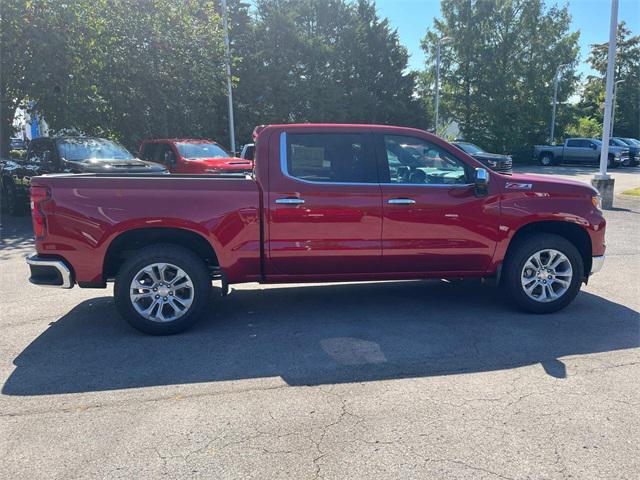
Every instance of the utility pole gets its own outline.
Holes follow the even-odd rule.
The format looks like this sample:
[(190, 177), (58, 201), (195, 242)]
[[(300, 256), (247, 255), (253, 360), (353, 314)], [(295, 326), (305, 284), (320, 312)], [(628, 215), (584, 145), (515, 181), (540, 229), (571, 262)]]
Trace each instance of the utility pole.
[(558, 87), (560, 72), (564, 67), (568, 66), (568, 64), (562, 64), (557, 67), (554, 78), (554, 89), (552, 107), (552, 114), (550, 132), (550, 143), (554, 145), (555, 123), (556, 111), (557, 99)]
[(450, 42), (451, 38), (447, 37), (443, 37), (438, 39), (437, 45), (436, 62), (436, 70), (435, 93), (435, 109), (434, 132), (437, 136), (437, 132), (439, 121), (439, 88), (440, 72), (441, 50), (441, 45)]
[(599, 192), (602, 197), (602, 202), (603, 208), (612, 208), (613, 204), (614, 183), (614, 179), (607, 174), (607, 166), (612, 114), (612, 102), (614, 83), (614, 72), (616, 51), (617, 33), (618, 0), (611, 0), (611, 12), (609, 34), (608, 56), (607, 61), (607, 75), (606, 80), (604, 112), (599, 172), (592, 180), (592, 184)]
[(231, 65), (230, 46), (228, 28), (227, 0), (222, 0), (223, 18), (223, 27), (224, 35), (226, 71), (227, 83), (228, 105), (229, 130), (230, 140), (230, 148), (233, 155), (235, 155), (236, 151), (234, 127), (234, 118), (233, 105), (232, 86)]

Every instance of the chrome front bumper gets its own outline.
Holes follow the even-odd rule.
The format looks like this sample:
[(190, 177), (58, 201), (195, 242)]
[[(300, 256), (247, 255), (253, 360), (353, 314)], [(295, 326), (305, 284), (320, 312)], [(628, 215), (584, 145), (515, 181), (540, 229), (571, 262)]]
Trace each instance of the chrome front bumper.
[(600, 256), (596, 256), (592, 257), (592, 263), (590, 275), (592, 275), (598, 272), (602, 269), (605, 259), (604, 255)]
[(67, 289), (72, 288), (74, 284), (73, 277), (70, 267), (62, 260), (53, 258), (45, 258), (39, 257), (36, 253), (26, 259), (31, 271), (31, 275), (29, 279), (30, 283), (41, 286), (63, 288)]

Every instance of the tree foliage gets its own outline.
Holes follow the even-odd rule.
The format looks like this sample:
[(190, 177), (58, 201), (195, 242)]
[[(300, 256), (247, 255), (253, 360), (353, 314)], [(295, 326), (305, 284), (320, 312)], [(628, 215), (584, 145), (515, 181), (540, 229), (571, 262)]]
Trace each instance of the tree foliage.
[[(624, 21), (618, 25), (617, 34), (617, 48), (614, 75), (615, 81), (621, 82), (617, 85), (614, 128), (614, 136), (640, 138), (640, 35), (633, 36)], [(588, 62), (596, 74), (588, 76), (580, 105), (582, 114), (595, 121), (602, 122), (608, 54), (608, 42), (605, 43), (592, 45), (591, 51)]]
[[(570, 18), (567, 7), (546, 7), (543, 0), (443, 0), (441, 4), (442, 18), (436, 20), (421, 44), (430, 59), (434, 59), (438, 39), (448, 37), (452, 41), (442, 46), (441, 95), (441, 115), (457, 121), (465, 138), (498, 151), (530, 154), (532, 144), (546, 141), (549, 131), (554, 76), (558, 65), (567, 64), (560, 76), (558, 102), (563, 103), (574, 93), (578, 78), (575, 71), (578, 60), (578, 32), (570, 32)], [(560, 133), (572, 118), (560, 107), (558, 111), (556, 131)]]
[[(73, 127), (84, 132), (118, 138), (133, 149), (146, 137), (213, 137), (225, 143), (228, 137), (224, 56), (220, 2), (197, 0), (80, 0), (61, 2), (54, 0), (4, 0), (2, 8), (2, 121), (7, 133), (16, 107), (29, 99), (54, 130)], [(425, 124), (420, 101), (414, 97), (415, 73), (407, 71), (408, 54), (386, 19), (380, 19), (371, 0), (256, 0), (254, 13), (242, 0), (229, 0), (229, 9), (236, 120), (239, 139), (248, 140), (256, 123), (326, 121), (400, 123), (418, 126)], [(7, 144), (9, 135), (3, 133), (3, 143)]]

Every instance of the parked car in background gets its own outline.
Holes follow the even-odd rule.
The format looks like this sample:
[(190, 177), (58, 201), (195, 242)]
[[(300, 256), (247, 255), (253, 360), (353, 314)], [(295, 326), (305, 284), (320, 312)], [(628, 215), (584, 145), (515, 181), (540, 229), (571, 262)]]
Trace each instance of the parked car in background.
[(30, 142), (26, 157), (22, 160), (6, 161), (1, 171), (3, 209), (10, 214), (16, 215), (27, 211), (29, 202), (29, 191), (32, 177), (45, 174), (62, 173), (155, 173), (167, 172), (161, 165), (136, 159), (125, 147), (116, 142), (102, 138), (70, 136), (64, 137), (42, 137), (34, 139)]
[(257, 163), (254, 177), (178, 175), (174, 176), (45, 176), (34, 179), (32, 212), (37, 254), (28, 258), (32, 283), (49, 286), (103, 288), (113, 280), (116, 309), (135, 329), (154, 334), (176, 333), (191, 326), (202, 312), (210, 310), (211, 280), (221, 279), (223, 293), (230, 284), (249, 282), (263, 283), (359, 281), (432, 278), (493, 277), (520, 308), (537, 313), (552, 313), (571, 303), (583, 283), (603, 266), (605, 251), (605, 225), (596, 189), (583, 183), (536, 175), (505, 175), (486, 169), (483, 164), (438, 137), (417, 129), (374, 125), (297, 124), (260, 127), (256, 134)]
[[(589, 138), (568, 138), (563, 145), (552, 146), (548, 145), (534, 145), (533, 158), (538, 161), (542, 166), (549, 166), (568, 163), (597, 164), (599, 163), (602, 144), (601, 140)], [(621, 165), (626, 161), (628, 161), (629, 149), (624, 147), (610, 146), (609, 151), (607, 164), (609, 168), (614, 168)]]
[(640, 162), (640, 141), (630, 138), (614, 137), (609, 141), (614, 143), (615, 146), (626, 147), (629, 149), (629, 153), (628, 162), (622, 164), (625, 166), (637, 166)]
[(252, 160), (253, 162), (254, 158), (255, 148), (255, 144), (251, 143), (249, 144), (245, 144), (242, 148), (240, 157), (244, 159)]
[(10, 141), (10, 150), (26, 150), (27, 148), (26, 142), (22, 139), (18, 138), (12, 138)]
[(481, 162), (489, 168), (502, 173), (511, 173), (513, 164), (512, 157), (508, 155), (497, 154), (493, 153), (488, 153), (478, 146), (472, 143), (460, 141), (456, 141), (452, 144)]
[(162, 164), (172, 173), (215, 174), (225, 173), (234, 174), (243, 174), (250, 173), (253, 169), (253, 161), (235, 157), (214, 141), (203, 139), (151, 139), (143, 142), (140, 148), (139, 156), (144, 159)]

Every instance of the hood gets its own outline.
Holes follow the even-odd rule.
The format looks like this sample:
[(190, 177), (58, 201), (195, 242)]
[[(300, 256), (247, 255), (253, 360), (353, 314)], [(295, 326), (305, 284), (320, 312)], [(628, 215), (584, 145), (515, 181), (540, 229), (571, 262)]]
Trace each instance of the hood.
[(86, 173), (158, 173), (166, 171), (164, 166), (151, 162), (144, 161), (139, 159), (122, 160), (114, 159), (111, 160), (65, 161), (66, 169)]
[(246, 166), (250, 169), (253, 165), (253, 162), (250, 160), (241, 158), (233, 157), (213, 157), (210, 158), (187, 159), (187, 161), (201, 164), (207, 166), (215, 167), (228, 165), (231, 166)]
[(578, 195), (592, 196), (598, 194), (598, 191), (590, 185), (579, 181), (532, 174), (525, 174), (513, 173), (505, 183), (505, 190), (527, 190), (533, 192), (547, 192), (572, 193)]
[(474, 153), (470, 155), (479, 160), (485, 160), (504, 161), (511, 160), (511, 157), (507, 155), (497, 154), (485, 152), (481, 152), (483, 153)]
[(621, 153), (629, 152), (629, 147), (613, 146), (609, 146), (609, 152), (614, 153), (614, 154), (618, 153), (623, 154)]

